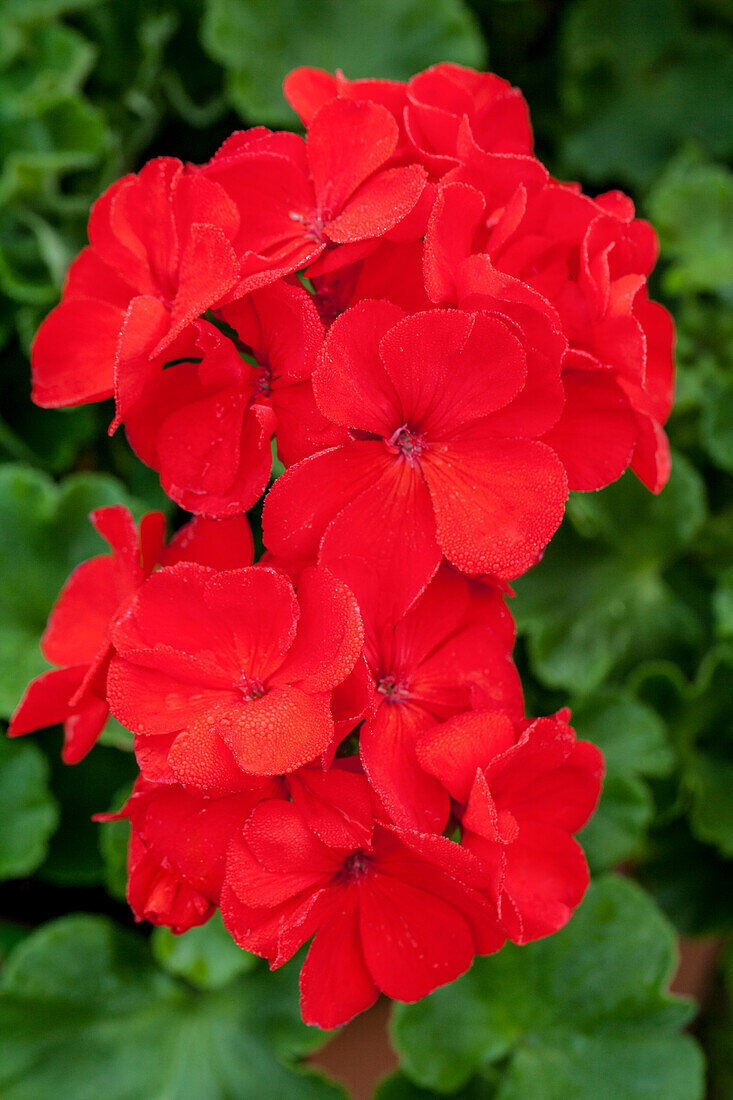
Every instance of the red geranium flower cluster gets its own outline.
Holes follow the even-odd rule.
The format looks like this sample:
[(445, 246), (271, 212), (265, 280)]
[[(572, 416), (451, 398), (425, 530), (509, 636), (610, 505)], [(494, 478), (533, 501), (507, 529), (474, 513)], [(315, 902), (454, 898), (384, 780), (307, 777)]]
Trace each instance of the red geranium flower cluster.
[[(303, 1018), (327, 1028), (345, 1022), (380, 994), (411, 1002), (466, 970), (475, 955), (549, 934), (565, 924), (584, 893), (589, 874), (575, 835), (597, 803), (604, 764), (597, 748), (576, 738), (566, 711), (536, 720), (525, 717), (506, 584), (538, 561), (562, 519), (568, 489), (600, 489), (630, 466), (655, 493), (668, 477), (669, 455), (663, 426), (672, 398), (672, 321), (647, 295), (646, 279), (656, 259), (656, 236), (620, 192), (588, 199), (576, 185), (557, 183), (533, 155), (528, 109), (519, 91), (495, 76), (444, 63), (399, 84), (298, 69), (286, 79), (285, 93), (306, 127), (305, 137), (258, 128), (232, 135), (205, 166), (159, 158), (112, 186), (93, 207), (88, 246), (70, 268), (62, 302), (42, 324), (33, 348), (34, 399), (49, 408), (114, 397), (111, 431), (123, 424), (133, 450), (156, 470), (170, 498), (193, 515), (166, 547), (161, 516), (145, 516), (138, 531), (124, 508), (102, 509), (91, 518), (114, 552), (80, 565), (62, 590), (42, 642), (53, 668), (31, 684), (12, 721), (11, 735), (63, 720), (68, 763), (90, 750), (110, 711), (132, 731), (140, 775), (123, 815), (131, 821), (128, 898), (136, 916), (182, 932), (220, 910), (235, 941), (279, 966), (312, 938), (301, 976)], [(256, 565), (246, 516), (268, 486), (274, 445), (285, 470), (263, 502), (264, 556)]]

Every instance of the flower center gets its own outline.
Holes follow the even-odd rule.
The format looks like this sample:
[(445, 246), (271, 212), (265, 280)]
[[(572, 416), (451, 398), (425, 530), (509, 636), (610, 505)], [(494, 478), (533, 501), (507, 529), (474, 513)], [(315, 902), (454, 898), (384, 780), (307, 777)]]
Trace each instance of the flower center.
[(325, 242), (325, 238), (323, 232), (324, 225), (327, 218), (318, 211), (313, 211), (307, 215), (294, 211), (290, 211), (288, 216), (293, 221), (302, 225), (305, 236), (320, 244)]
[(350, 882), (354, 882), (364, 877), (372, 871), (372, 863), (370, 858), (366, 853), (361, 850), (357, 850), (350, 855), (344, 862), (341, 868), (338, 876), (341, 881)]
[(400, 454), (412, 464), (416, 463), (426, 447), (424, 439), (405, 424), (396, 430), (390, 438), (385, 440), (387, 448), (394, 453)]
[(257, 392), (266, 396), (270, 394), (272, 389), (273, 376), (271, 367), (267, 364), (259, 364), (259, 370), (255, 378), (255, 385)]
[(239, 689), (246, 701), (253, 701), (262, 697), (266, 694), (266, 690), (261, 680), (254, 678), (250, 678), (243, 676), (239, 685)]
[(392, 704), (404, 702), (409, 696), (407, 685), (405, 681), (399, 679), (392, 673), (381, 678), (377, 685), (377, 692), (385, 697), (385, 701)]

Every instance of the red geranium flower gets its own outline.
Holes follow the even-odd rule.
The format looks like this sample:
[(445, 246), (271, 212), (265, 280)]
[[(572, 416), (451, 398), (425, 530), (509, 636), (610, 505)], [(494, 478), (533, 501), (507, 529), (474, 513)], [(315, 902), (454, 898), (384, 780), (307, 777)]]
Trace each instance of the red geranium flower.
[(463, 305), (483, 282), (490, 289), (502, 272), (517, 285), (543, 296), (555, 309), (569, 343), (563, 366), (565, 405), (561, 418), (543, 438), (557, 451), (566, 467), (571, 489), (596, 490), (616, 479), (629, 464), (649, 488), (658, 493), (669, 476), (669, 449), (662, 427), (671, 407), (673, 387), (673, 326), (667, 311), (647, 298), (646, 279), (658, 255), (655, 234), (647, 223), (634, 218), (632, 202), (616, 191), (592, 200), (570, 186), (542, 182), (539, 172), (529, 169), (529, 158), (508, 159), (500, 172), (497, 158), (473, 158), (470, 166), (451, 171), (434, 207), (426, 240), (426, 285), (433, 300)]
[(522, 943), (553, 933), (565, 924), (582, 899), (588, 884), (588, 870), (581, 847), (571, 836), (586, 824), (598, 802), (604, 767), (601, 751), (589, 742), (577, 741), (574, 730), (566, 723), (569, 712), (516, 725), (505, 713), (486, 711), (465, 714), (427, 731), (418, 742), (417, 753), (422, 766), (439, 780), (455, 801), (454, 811), (461, 823), (462, 843), (490, 869), (499, 894), (502, 925), (513, 942)]
[(348, 557), (333, 565), (357, 596), (365, 629), (365, 655), (372, 680), (372, 702), (359, 737), (359, 752), (365, 773), (394, 822), (413, 828), (441, 834), (448, 820), (451, 802), (444, 787), (421, 767), (414, 750), (423, 730), (476, 706), (497, 706), (519, 720), (524, 714), (521, 684), (511, 656), (516, 630), (499, 586), (472, 581), (443, 565), (413, 608), (400, 617), (400, 593), (391, 594), (365, 562)]
[(163, 546), (165, 523), (162, 513), (149, 513), (141, 520), (139, 534), (129, 510), (120, 505), (97, 509), (89, 519), (112, 548), (112, 555), (101, 555), (79, 564), (66, 582), (52, 611), (40, 645), (47, 661), (60, 667), (42, 674), (29, 685), (11, 720), (7, 734), (15, 737), (56, 723), (64, 723), (63, 760), (69, 764), (78, 763), (90, 750), (102, 731), (109, 712), (106, 696), (106, 676), (112, 649), (109, 632), (147, 576), (160, 561), (196, 560), (217, 565), (246, 564), (252, 560), (252, 537), (246, 519), (240, 518), (221, 524), (195, 520), (183, 527), (166, 550)]
[(426, 171), (416, 164), (385, 169), (398, 143), (398, 127), (389, 111), (376, 103), (335, 98), (318, 110), (309, 127), (305, 142), (294, 134), (269, 135), (260, 131), (254, 139), (230, 140), (203, 170), (207, 178), (220, 183), (235, 202), (242, 221), (236, 243), (239, 251), (257, 256), (279, 275), (312, 265), (322, 256), (316, 270), (331, 270), (367, 254), (413, 210), (423, 190)]
[(172, 342), (191, 322), (215, 305), (237, 283), (241, 267), (231, 243), (239, 226), (239, 211), (221, 187), (199, 175), (185, 172), (180, 160), (162, 157), (147, 163), (138, 175), (128, 175), (111, 186), (93, 206), (89, 222), (90, 247), (84, 249), (69, 270), (63, 299), (41, 325), (32, 347), (33, 400), (44, 407), (70, 406), (116, 396), (115, 426), (161, 364), (156, 360), (166, 348), (175, 359)]
[(158, 373), (126, 416), (127, 435), (136, 453), (149, 465), (160, 472), (163, 488), (171, 498), (189, 511), (215, 517), (238, 514), (250, 508), (265, 490), (272, 467), (271, 437), (277, 431), (278, 453), (286, 466), (337, 440), (340, 435), (316, 408), (310, 380), (323, 339), (323, 328), (311, 298), (302, 287), (279, 282), (219, 309), (216, 318), (232, 330), (231, 337), (206, 321), (196, 321), (198, 361), (181, 361)]
[(299, 462), (278, 479), (265, 502), (263, 517), (266, 546), (279, 557), (334, 560), (348, 551), (371, 561), (390, 584), (404, 593), (405, 607), (420, 594), (438, 567), (443, 553), (462, 572), (516, 576), (532, 565), (561, 521), (567, 492), (564, 469), (551, 448), (526, 437), (511, 408), (526, 383), (527, 359), (519, 330), (509, 322), (479, 313), (438, 310), (403, 317), (401, 309), (386, 302), (366, 301), (347, 311), (330, 329), (313, 383), (318, 406), (331, 421), (350, 430), (350, 441)]
[(507, 81), (491, 73), (484, 73), (452, 63), (441, 63), (413, 76), (407, 87), (404, 116), (407, 135), (420, 161), (437, 179), (463, 161), (466, 148), (475, 145), (482, 151), (498, 153), (532, 153), (533, 139), (527, 104), (521, 92)]
[(363, 633), (356, 601), (346, 586), (323, 568), (307, 568), (300, 577), (297, 596), (285, 575), (263, 566), (221, 572), (186, 562), (152, 575), (113, 630), (114, 656), (108, 676), (108, 695), (112, 712), (137, 735), (136, 750), (143, 775), (154, 780), (174, 780), (212, 794), (241, 789), (243, 776), (280, 774), (292, 771), (326, 750), (333, 739), (332, 691), (348, 677), (362, 651)]
[(340, 807), (340, 827), (324, 824), (297, 792), (292, 801), (268, 800), (257, 805), (240, 835), (232, 839), (220, 902), (225, 923), (240, 946), (268, 958), (273, 968), (280, 965), (316, 933), (301, 972), (301, 1005), (304, 1021), (325, 1028), (339, 1026), (374, 1003), (381, 989), (394, 999), (413, 1002), (467, 970), (476, 952), (484, 954), (499, 949), (504, 938), (497, 925), (495, 907), (471, 884), (485, 885), (479, 863), (459, 846), (442, 837), (425, 837), (382, 825), (374, 818), (364, 777), (335, 769), (324, 776), (323, 787), (332, 786), (328, 800), (334, 815)]

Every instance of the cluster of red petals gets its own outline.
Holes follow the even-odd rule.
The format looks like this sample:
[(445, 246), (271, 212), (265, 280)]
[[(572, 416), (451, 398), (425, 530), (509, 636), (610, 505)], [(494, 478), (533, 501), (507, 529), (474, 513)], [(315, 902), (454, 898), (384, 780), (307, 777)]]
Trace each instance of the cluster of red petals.
[(44, 657), (55, 667), (31, 682), (13, 716), (7, 734), (16, 736), (62, 722), (64, 727), (63, 760), (69, 764), (78, 763), (95, 744), (108, 718), (107, 677), (113, 650), (111, 633), (144, 581), (158, 564), (194, 561), (220, 568), (235, 564), (250, 565), (253, 555), (252, 534), (244, 516), (225, 521), (209, 521), (195, 516), (182, 527), (168, 545), (164, 545), (165, 521), (163, 514), (155, 511), (142, 517), (138, 528), (129, 510), (119, 505), (97, 509), (89, 518), (112, 551), (81, 563), (67, 580), (52, 611), (40, 644)]
[[(670, 470), (664, 425), (672, 400), (672, 323), (645, 287), (658, 252), (654, 233), (619, 191), (589, 199), (576, 185), (558, 183), (535, 157), (527, 106), (520, 92), (497, 76), (442, 63), (404, 82), (356, 80), (307, 68), (289, 74), (284, 92), (305, 126), (305, 136), (259, 128), (233, 134), (205, 166), (159, 158), (112, 186), (92, 208), (88, 246), (70, 268), (62, 301), (41, 326), (33, 347), (34, 399), (49, 408), (114, 398), (111, 431), (123, 424), (130, 444), (189, 518), (166, 547), (162, 515), (145, 515), (138, 528), (123, 507), (100, 509), (91, 519), (113, 551), (78, 566), (60, 594), (41, 644), (52, 669), (31, 683), (11, 722), (13, 735), (63, 721), (67, 763), (82, 759), (112, 713), (132, 732), (140, 775), (122, 815), (131, 821), (128, 898), (136, 917), (183, 932), (220, 910), (235, 941), (279, 966), (312, 938), (301, 979), (303, 1018), (326, 1028), (343, 1023), (380, 994), (411, 1002), (467, 970), (474, 956), (552, 933), (567, 921), (583, 896), (589, 874), (575, 835), (597, 805), (604, 763), (596, 747), (576, 739), (567, 714), (527, 719), (515, 664), (507, 582), (536, 564), (562, 519), (568, 490), (599, 490), (630, 467), (653, 492), (661, 490)], [(246, 513), (268, 490), (274, 453), (285, 468), (265, 497), (262, 519), (265, 553), (256, 565)]]

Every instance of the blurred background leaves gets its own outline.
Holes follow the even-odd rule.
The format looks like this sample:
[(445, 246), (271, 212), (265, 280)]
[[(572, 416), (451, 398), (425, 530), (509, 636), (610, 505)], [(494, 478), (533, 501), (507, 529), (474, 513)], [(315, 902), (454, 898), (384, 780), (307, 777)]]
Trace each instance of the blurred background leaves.
[[(669, 429), (676, 457), (669, 487), (654, 499), (629, 474), (600, 495), (574, 494), (564, 526), (535, 570), (517, 584), (518, 657), (531, 713), (546, 713), (571, 701), (578, 733), (602, 745), (609, 772), (598, 814), (581, 836), (595, 875), (621, 864), (640, 888), (602, 876), (570, 928), (545, 944), (504, 951), (422, 1005), (398, 1010), (395, 1034), (403, 1069), (380, 1088), (382, 1100), (412, 1100), (452, 1089), (465, 1098), (635, 1097), (633, 1074), (647, 1074), (648, 1095), (694, 1099), (703, 1090), (694, 1048), (676, 1034), (690, 1010), (668, 1005), (662, 987), (674, 960), (669, 925), (688, 936), (729, 937), (733, 927), (733, 292), (733, 11), (727, 0), (439, 0), (429, 6), (414, 0), (156, 0), (4, 0), (0, 59), (0, 538), (0, 712), (7, 717), (29, 678), (45, 667), (37, 645), (48, 610), (71, 567), (105, 548), (84, 517), (94, 507), (119, 500), (141, 509), (166, 506), (154, 475), (133, 458), (122, 435), (107, 439), (108, 408), (40, 411), (29, 403), (28, 349), (39, 320), (58, 298), (68, 262), (84, 244), (89, 206), (110, 181), (160, 153), (203, 162), (235, 127), (298, 125), (279, 90), (287, 70), (303, 63), (399, 80), (439, 59), (489, 67), (523, 88), (531, 107), (538, 152), (557, 177), (579, 179), (590, 193), (622, 186), (659, 231), (663, 255), (651, 290), (673, 310), (678, 326), (678, 398)], [(16, 1100), (54, 1095), (129, 1097), (210, 1097), (339, 1095), (316, 1077), (297, 1076), (296, 1061), (327, 1037), (298, 1024), (294, 972), (269, 976), (212, 924), (179, 937), (124, 930), (131, 917), (122, 902), (126, 823), (92, 824), (90, 814), (120, 804), (134, 771), (124, 730), (110, 726), (103, 746), (75, 770), (59, 763), (60, 731), (0, 745), (0, 876), (5, 877), (0, 925), (3, 992), (0, 997), (1, 1094)], [(694, 1025), (709, 1060), (709, 1096), (728, 1100), (733, 1091), (733, 965), (728, 951)], [(577, 1032), (540, 987), (551, 976), (558, 999), (573, 990)], [(619, 980), (601, 991), (587, 984), (594, 969)], [(629, 1025), (622, 977), (639, 1014)], [(607, 1009), (592, 1016), (591, 1002), (608, 993)], [(119, 995), (123, 1009), (115, 1015), (107, 999)], [(442, 1052), (459, 1050), (452, 1070)], [(649, 1042), (633, 1044), (637, 1024)]]

